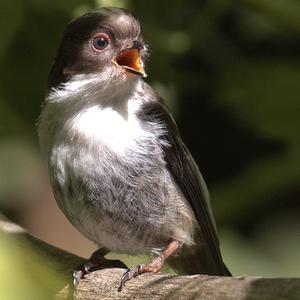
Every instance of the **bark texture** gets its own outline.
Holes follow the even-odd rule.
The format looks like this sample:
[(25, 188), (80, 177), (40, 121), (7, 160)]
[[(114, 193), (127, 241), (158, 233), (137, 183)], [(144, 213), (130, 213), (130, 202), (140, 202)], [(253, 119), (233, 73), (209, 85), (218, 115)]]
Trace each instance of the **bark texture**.
[[(277, 278), (241, 277), (218, 277), (199, 275), (187, 276), (183, 276), (163, 274), (145, 274), (128, 282), (120, 293), (118, 287), (124, 269), (105, 269), (92, 273), (79, 283), (75, 299), (87, 299), (91, 300), (106, 299), (155, 299), (190, 299), (213, 300), (213, 299), (228, 300), (238, 299), (242, 300), (275, 300), (279, 299), (294, 300), (300, 300), (300, 279)], [(69, 291), (66, 287), (58, 294), (56, 299), (63, 300), (68, 298)]]

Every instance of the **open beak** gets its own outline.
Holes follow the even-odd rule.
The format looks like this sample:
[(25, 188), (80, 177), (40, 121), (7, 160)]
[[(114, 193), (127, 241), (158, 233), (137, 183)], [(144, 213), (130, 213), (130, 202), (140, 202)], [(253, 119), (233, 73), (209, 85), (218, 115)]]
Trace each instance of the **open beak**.
[(122, 68), (127, 72), (143, 77), (147, 77), (147, 76), (143, 67), (142, 61), (141, 59), (140, 50), (135, 48), (130, 48), (122, 51), (116, 56), (113, 58), (112, 62), (116, 65)]

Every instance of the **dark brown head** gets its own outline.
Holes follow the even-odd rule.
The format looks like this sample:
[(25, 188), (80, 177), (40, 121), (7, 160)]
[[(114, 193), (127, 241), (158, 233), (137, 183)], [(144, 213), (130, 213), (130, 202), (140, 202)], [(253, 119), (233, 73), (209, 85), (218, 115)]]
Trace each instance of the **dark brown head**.
[(56, 87), (63, 83), (67, 82), (72, 76), (80, 74), (101, 73), (105, 70), (109, 70), (121, 76), (146, 76), (143, 68), (145, 51), (145, 46), (141, 32), (140, 24), (136, 17), (132, 15), (129, 11), (119, 8), (113, 8), (109, 7), (90, 12), (72, 21), (67, 27), (64, 33), (61, 44), (59, 49), (49, 76), (49, 88)]

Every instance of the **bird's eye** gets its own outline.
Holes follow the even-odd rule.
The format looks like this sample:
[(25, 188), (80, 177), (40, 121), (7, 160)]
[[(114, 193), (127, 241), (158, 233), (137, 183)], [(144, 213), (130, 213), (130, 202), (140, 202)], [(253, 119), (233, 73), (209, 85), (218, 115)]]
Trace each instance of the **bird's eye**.
[(94, 49), (98, 51), (102, 51), (106, 49), (109, 45), (110, 41), (110, 38), (105, 34), (102, 33), (97, 35), (93, 38), (93, 44), (92, 44)]

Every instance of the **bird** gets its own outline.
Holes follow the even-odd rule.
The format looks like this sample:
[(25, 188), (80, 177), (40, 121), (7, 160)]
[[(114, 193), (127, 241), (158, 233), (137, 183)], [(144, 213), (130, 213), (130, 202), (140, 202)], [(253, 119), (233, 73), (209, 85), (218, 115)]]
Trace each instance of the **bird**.
[(145, 63), (149, 55), (149, 47), (143, 36), (140, 23), (136, 16), (126, 9), (114, 7), (103, 7), (86, 13), (70, 22), (65, 30), (48, 78), (48, 88), (38, 123), (38, 135), (42, 153), (47, 167), (54, 196), (62, 212), (79, 231), (99, 247), (83, 267), (76, 269), (73, 275), (75, 282), (98, 266), (108, 252), (134, 255), (147, 254), (153, 259), (134, 268), (126, 269), (121, 279), (120, 290), (129, 279), (144, 273), (159, 271), (166, 260), (173, 269), (182, 274), (203, 274), (223, 276), (231, 275), (224, 263), (221, 255), (215, 222), (212, 212), (207, 187), (197, 165), (182, 139), (174, 118), (163, 99), (146, 81)]

